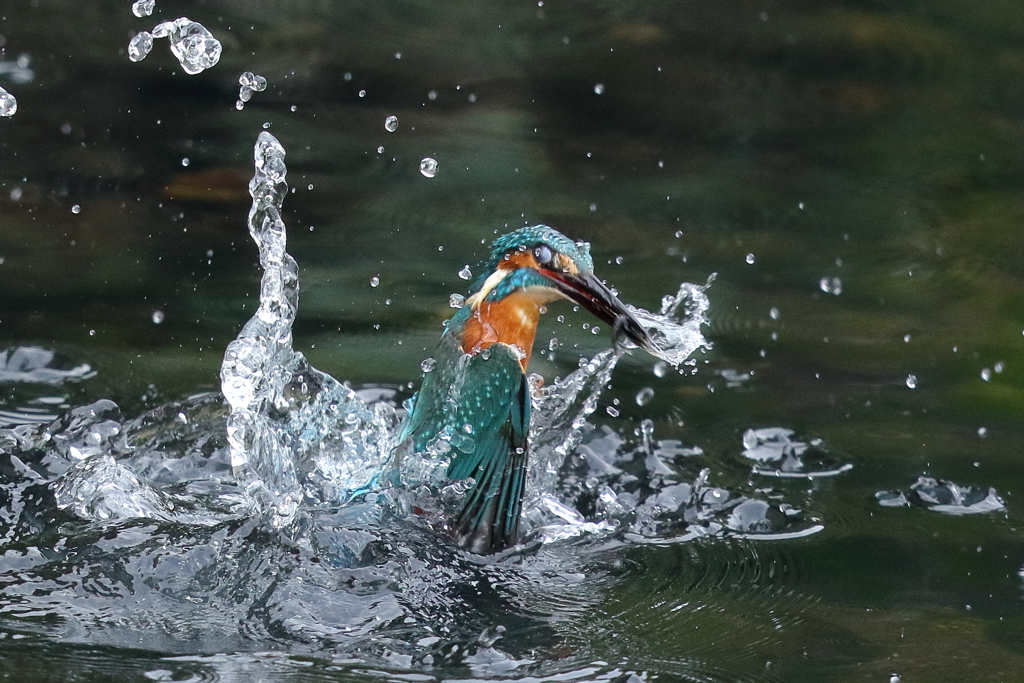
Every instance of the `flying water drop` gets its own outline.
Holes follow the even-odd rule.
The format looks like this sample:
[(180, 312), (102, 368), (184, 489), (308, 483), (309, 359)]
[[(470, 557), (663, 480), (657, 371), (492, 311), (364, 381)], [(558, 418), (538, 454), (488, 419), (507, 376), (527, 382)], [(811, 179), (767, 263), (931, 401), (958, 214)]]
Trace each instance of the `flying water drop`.
[(635, 399), (638, 406), (645, 406), (651, 401), (655, 394), (653, 388), (649, 387), (644, 387), (636, 394)]
[(151, 16), (155, 7), (155, 0), (136, 0), (132, 6), (132, 11), (135, 16), (140, 18), (144, 17)]
[(217, 64), (222, 52), (222, 45), (206, 27), (185, 17), (181, 17), (173, 21), (163, 22), (154, 27), (152, 34), (155, 38), (169, 37), (171, 50), (186, 73), (195, 75)]
[(389, 132), (395, 132), (398, 127), (398, 120), (397, 116), (390, 115), (385, 118), (385, 129)]
[(238, 100), (235, 107), (239, 110), (243, 109), (245, 103), (250, 100), (254, 92), (260, 92), (265, 90), (267, 86), (266, 78), (248, 71), (240, 75), (239, 80), (240, 86)]
[(7, 117), (13, 116), (17, 109), (17, 102), (15, 97), (2, 88), (0, 88), (0, 116)]
[(917, 377), (913, 374), (909, 374), (906, 379), (906, 386), (911, 389), (915, 389), (917, 386)]
[(472, 272), (469, 265), (465, 265), (458, 273), (459, 277), (464, 280), (468, 280), (472, 278)]
[(421, 369), (424, 373), (428, 373), (432, 371), (436, 365), (436, 361), (433, 357), (428, 357), (421, 362)]
[(449, 304), (451, 308), (458, 309), (463, 307), (465, 303), (465, 298), (463, 295), (456, 293), (452, 293), (449, 300)]
[(823, 292), (837, 296), (842, 293), (842, 283), (839, 277), (834, 277), (830, 278), (826, 277), (822, 277), (819, 283), (819, 289)]
[(437, 172), (438, 166), (438, 162), (434, 159), (430, 157), (422, 159), (419, 166), (420, 173), (427, 178), (434, 178)]
[(130, 40), (127, 51), (129, 59), (133, 62), (139, 62), (146, 58), (152, 50), (153, 44), (153, 35), (146, 31), (141, 31)]

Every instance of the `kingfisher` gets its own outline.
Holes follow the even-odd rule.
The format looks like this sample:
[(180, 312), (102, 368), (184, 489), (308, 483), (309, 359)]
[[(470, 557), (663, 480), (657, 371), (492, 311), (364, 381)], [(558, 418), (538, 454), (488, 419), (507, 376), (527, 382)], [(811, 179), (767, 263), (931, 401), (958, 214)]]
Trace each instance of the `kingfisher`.
[(413, 398), (396, 453), (400, 459), (411, 453), (426, 458), (449, 458), (446, 476), (451, 481), (467, 480), (469, 485), (459, 511), (446, 521), (447, 530), (460, 546), (483, 555), (516, 545), (529, 453), (531, 402), (527, 371), (540, 314), (545, 305), (561, 298), (576, 302), (612, 327), (616, 341), (623, 335), (639, 346), (650, 348), (649, 334), (616, 296), (594, 274), (588, 243), (573, 241), (549, 226), (538, 225), (517, 230), (495, 239), (489, 259), (469, 290), (464, 303), (447, 324), (432, 364), (425, 360), (425, 376), (419, 392)]

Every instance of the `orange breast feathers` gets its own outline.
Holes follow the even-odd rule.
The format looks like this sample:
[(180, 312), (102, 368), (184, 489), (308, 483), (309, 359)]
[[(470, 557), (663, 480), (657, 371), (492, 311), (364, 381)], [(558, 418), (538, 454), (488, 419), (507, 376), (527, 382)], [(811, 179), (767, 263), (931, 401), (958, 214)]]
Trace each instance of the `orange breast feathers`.
[(521, 257), (517, 254), (501, 264), (479, 293), (466, 302), (473, 308), (462, 335), (461, 345), (464, 352), (475, 354), (499, 342), (517, 347), (525, 354), (519, 361), (525, 373), (532, 350), (541, 307), (561, 296), (553, 290), (543, 287), (532, 287), (516, 291), (495, 302), (487, 302), (486, 295), (505, 275), (523, 265), (520, 260), (524, 257), (534, 260), (528, 252)]

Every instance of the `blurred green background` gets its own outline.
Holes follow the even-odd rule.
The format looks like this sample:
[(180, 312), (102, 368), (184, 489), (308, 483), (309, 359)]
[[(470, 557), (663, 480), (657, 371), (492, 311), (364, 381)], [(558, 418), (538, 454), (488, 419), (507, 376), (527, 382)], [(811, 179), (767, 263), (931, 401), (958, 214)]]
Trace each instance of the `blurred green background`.
[[(324, 0), (159, 1), (153, 18), (135, 18), (127, 1), (18, 0), (0, 8), (0, 84), (19, 99), (17, 115), (0, 121), (0, 346), (39, 345), (94, 367), (98, 376), (78, 386), (68, 404), (112, 397), (129, 415), (157, 402), (215, 388), (222, 351), (255, 309), (260, 271), (246, 227), (253, 141), (266, 123), (287, 149), (291, 187), (284, 214), (303, 286), (294, 342), (317, 367), (357, 384), (418, 382), (420, 360), (430, 353), (464, 265), (476, 266), (494, 235), (540, 221), (592, 243), (597, 271), (629, 302), (652, 310), (682, 282), (718, 277), (710, 288), (713, 351), (700, 358), (696, 375), (655, 377), (651, 359), (636, 354), (621, 364), (603, 405), (617, 400), (621, 418), (596, 413), (597, 420), (627, 431), (644, 416), (655, 420), (657, 435), (702, 447), (720, 484), (750, 480), (739, 437), (748, 428), (783, 426), (823, 443), (854, 471), (826, 482), (786, 484), (826, 531), (789, 545), (790, 589), (803, 595), (792, 626), (775, 637), (739, 644), (724, 636), (681, 646), (678, 633), (699, 617), (659, 615), (653, 587), (639, 580), (608, 600), (631, 606), (634, 641), (656, 649), (697, 647), (710, 662), (739, 657), (744, 669), (785, 680), (954, 680), (1024, 680), (1024, 619), (1020, 597), (1024, 542), (1019, 531), (1024, 393), (1024, 11), (1018, 2), (742, 0), (643, 2), (331, 2)], [(135, 32), (182, 15), (204, 23), (225, 45), (220, 64), (195, 77), (184, 74), (161, 39), (144, 62), (130, 63), (125, 48)], [(1006, 511), (958, 518), (919, 508), (882, 508), (873, 493), (909, 487), (922, 474), (998, 491)], [(539, 342), (557, 336), (562, 346), (551, 361), (536, 355), (535, 370), (554, 377), (609, 343), (564, 306), (547, 317)], [(238, 77), (245, 70), (264, 75), (270, 86), (237, 111)], [(654, 566), (686, 551), (651, 548), (644, 560)], [(439, 162), (436, 178), (421, 176), (418, 162), (428, 155)], [(738, 601), (740, 613), (771, 609), (771, 600)], [(632, 398), (648, 385), (656, 397), (642, 408)], [(384, 130), (388, 115), (399, 117), (396, 132)]]

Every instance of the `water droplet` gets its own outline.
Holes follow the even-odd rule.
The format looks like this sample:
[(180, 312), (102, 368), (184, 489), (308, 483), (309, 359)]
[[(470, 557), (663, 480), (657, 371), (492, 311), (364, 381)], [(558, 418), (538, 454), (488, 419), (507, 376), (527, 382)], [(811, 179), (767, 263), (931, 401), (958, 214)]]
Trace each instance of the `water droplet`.
[(596, 203), (591, 203), (589, 206), (589, 210), (592, 212), (596, 212), (597, 208), (597, 207)]
[(905, 343), (909, 343), (911, 340), (911, 333), (910, 335), (909, 333), (904, 335), (903, 340)]
[(374, 288), (378, 286), (380, 282), (380, 278), (376, 275), (371, 277), (370, 282), (370, 286)]
[(22, 198), (23, 194), (22, 188), (18, 187), (14, 187), (10, 192), (10, 199), (13, 201), (18, 201)]
[(643, 387), (636, 395), (635, 400), (638, 406), (644, 406), (649, 403), (655, 394), (653, 388), (649, 387)]
[(239, 92), (239, 99), (235, 107), (241, 110), (245, 103), (250, 100), (253, 92), (260, 92), (266, 89), (267, 85), (266, 79), (262, 76), (247, 71), (242, 73), (239, 78), (240, 89)]
[(657, 377), (661, 378), (666, 376), (668, 367), (667, 363), (663, 361), (659, 361), (654, 364), (653, 369), (653, 374)]
[(465, 303), (465, 298), (463, 295), (456, 293), (451, 293), (449, 301), (449, 306), (452, 308), (458, 309), (463, 307)]
[(173, 21), (163, 22), (154, 27), (152, 37), (168, 37), (170, 41), (170, 48), (186, 73), (194, 75), (217, 64), (222, 52), (222, 45), (206, 27), (185, 17), (181, 17)]
[(76, 204), (71, 207), (71, 212), (74, 214), (79, 214), (81, 210), (81, 209), (80, 205)]
[(186, 157), (181, 160), (181, 165), (184, 167), (188, 167), (190, 164), (190, 159)]
[(981, 379), (985, 381), (990, 381), (991, 379), (992, 373), (991, 369), (986, 367), (981, 370), (980, 375)]
[(419, 167), (420, 173), (427, 178), (433, 178), (437, 174), (438, 162), (434, 159), (430, 157), (426, 157), (421, 160)]
[(614, 261), (616, 265), (620, 265), (624, 262), (624, 258), (620, 255), (615, 257)]
[(548, 348), (550, 351), (554, 351), (558, 348), (559, 344), (559, 340), (555, 337), (554, 337), (549, 340), (548, 344)]
[(913, 374), (909, 374), (906, 379), (906, 386), (911, 389), (915, 389), (917, 386), (917, 377)]
[(378, 146), (377, 149), (377, 153), (379, 154), (383, 154), (385, 149), (383, 146)]
[(468, 265), (462, 267), (462, 270), (459, 271), (459, 275), (463, 280), (467, 280), (473, 276), (473, 271), (469, 269)]
[(620, 413), (618, 409), (612, 406), (607, 406), (606, 409), (607, 414), (613, 417), (619, 417)]
[(842, 293), (842, 283), (839, 277), (834, 277), (830, 278), (826, 277), (822, 277), (819, 283), (820, 290), (826, 293), (838, 296)]
[(151, 319), (154, 324), (161, 324), (165, 319), (165, 313), (161, 310), (155, 310), (152, 314)]
[(140, 18), (144, 17), (151, 16), (155, 7), (155, 0), (136, 0), (132, 6), (132, 11), (135, 16)]
[(389, 132), (395, 132), (398, 127), (398, 120), (397, 116), (391, 115), (386, 117), (385, 122), (385, 129)]
[(421, 369), (424, 373), (428, 373), (432, 371), (436, 364), (436, 359), (429, 357), (422, 361), (421, 365)]
[(745, 258), (745, 262), (748, 264), (754, 264), (755, 260), (755, 255), (752, 253), (748, 253)]
[(96, 332), (95, 329), (90, 329), (88, 333), (90, 337), (91, 336), (95, 336)]
[(146, 31), (142, 31), (132, 37), (127, 48), (127, 54), (131, 62), (139, 62), (146, 58), (151, 51), (153, 46), (153, 35)]
[(772, 307), (769, 312), (769, 317), (773, 320), (778, 320), (781, 314), (779, 309), (776, 307)]
[(892, 673), (889, 679), (889, 683), (900, 683), (901, 681), (901, 677), (900, 675), (896, 673)]
[(982, 426), (977, 429), (977, 433), (978, 437), (982, 438), (986, 438), (987, 436), (987, 428), (983, 426)]
[(603, 83), (596, 83), (593, 88), (594, 93), (598, 95), (602, 95), (605, 91), (605, 87)]
[(432, 91), (429, 91), (427, 96), (430, 101), (433, 101), (437, 99), (437, 92), (434, 90), (430, 90)]
[(999, 360), (994, 366), (994, 371), (997, 373), (1002, 373), (1005, 367), (1003, 362)]

